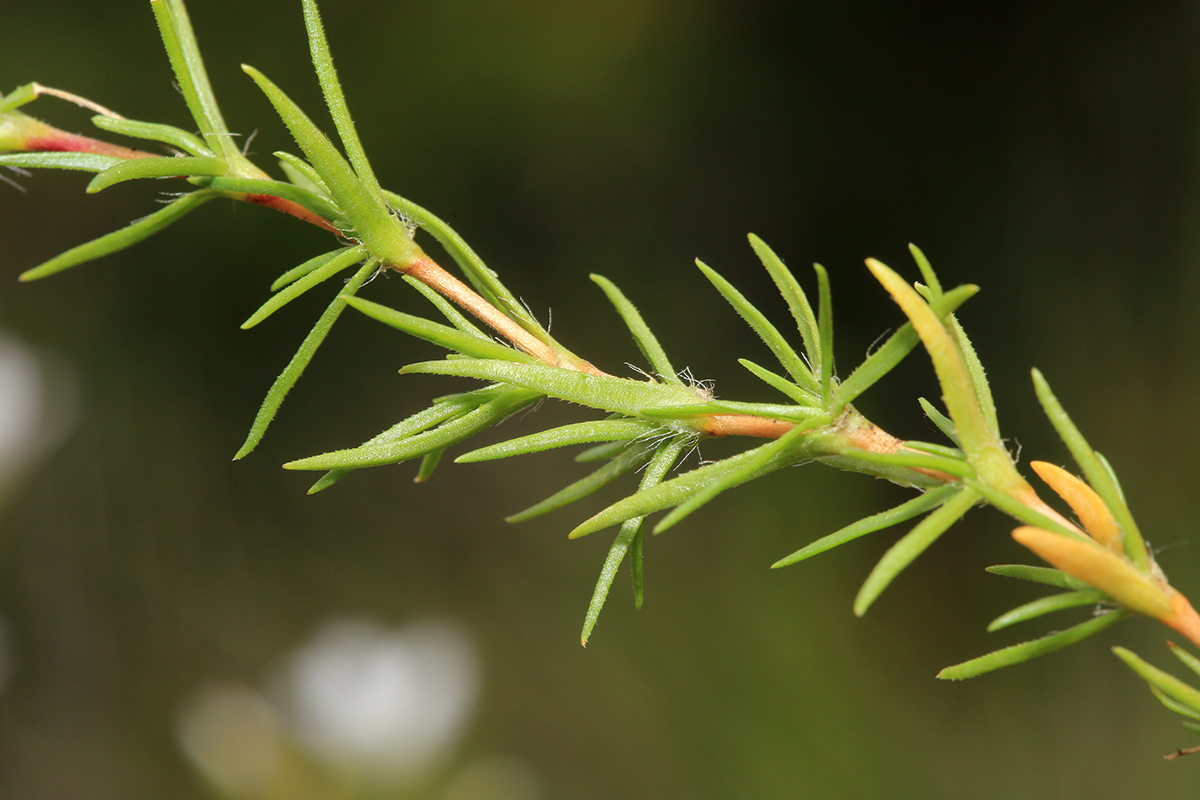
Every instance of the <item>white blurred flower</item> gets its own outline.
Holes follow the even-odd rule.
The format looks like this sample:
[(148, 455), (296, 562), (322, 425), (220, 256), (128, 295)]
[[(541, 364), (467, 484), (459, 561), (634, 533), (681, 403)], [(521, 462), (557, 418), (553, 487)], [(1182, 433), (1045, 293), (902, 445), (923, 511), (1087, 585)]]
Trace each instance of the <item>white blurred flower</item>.
[(425, 621), (392, 631), (364, 621), (345, 620), (328, 623), (311, 641), (296, 652), (286, 666), (280, 685), (292, 732), (319, 760), (377, 779), (397, 782), (417, 780), (437, 767), (458, 742), (479, 692), (480, 666), (474, 645), (462, 628), (447, 622)]
[(74, 386), (69, 371), (51, 360), (40, 358), (27, 346), (11, 335), (0, 331), (0, 496), (4, 493), (37, 458), (58, 444), (69, 430), (75, 417)]
[(181, 748), (199, 772), (224, 794), (235, 796), (255, 795), (266, 788), (279, 773), (284, 760), (276, 716), (270, 705), (263, 697), (249, 689), (233, 685), (213, 684), (200, 691), (185, 707), (178, 718), (177, 733)]

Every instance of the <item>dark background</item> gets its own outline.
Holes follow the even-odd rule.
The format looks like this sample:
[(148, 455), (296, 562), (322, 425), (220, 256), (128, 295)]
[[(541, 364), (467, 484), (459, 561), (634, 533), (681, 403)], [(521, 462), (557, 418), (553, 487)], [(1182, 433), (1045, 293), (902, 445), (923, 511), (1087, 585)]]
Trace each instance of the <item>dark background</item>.
[[(79, 411), (73, 436), (26, 475), (0, 511), (0, 607), (13, 675), (0, 697), (0, 796), (7, 798), (213, 797), (180, 752), (173, 734), (177, 711), (199, 687), (217, 679), (254, 686), (331, 616), (357, 616), (396, 626), (429, 616), (454, 618), (472, 633), (484, 663), (482, 696), (457, 761), (499, 753), (527, 765), (547, 798), (1111, 798), (1195, 796), (1200, 762), (1159, 757), (1196, 741), (1107, 650), (1118, 642), (1177, 672), (1158, 627), (1139, 619), (1047, 659), (961, 685), (934, 681), (938, 668), (1071, 622), (1065, 615), (987, 636), (986, 621), (1040, 591), (984, 574), (986, 564), (1033, 560), (1007, 537), (1011, 524), (994, 511), (976, 511), (904, 574), (861, 621), (849, 612), (855, 589), (898, 532), (887, 532), (784, 571), (768, 564), (823, 534), (905, 497), (889, 485), (816, 467), (789, 470), (729, 494), (646, 546), (647, 606), (635, 614), (623, 573), (586, 651), (577, 632), (611, 533), (569, 543), (565, 531), (616, 494), (516, 527), (501, 520), (584, 473), (564, 452), (490, 465), (445, 465), (427, 486), (412, 485), (413, 465), (365, 471), (316, 498), (304, 494), (312, 476), (278, 470), (282, 461), (357, 443), (458, 384), (395, 371), (433, 351), (354, 314), (346, 314), (252, 457), (231, 463), (261, 397), (326, 301), (328, 286), (249, 333), (237, 330), (279, 273), (330, 246), (326, 235), (260, 209), (215, 202), (137, 248), (34, 285), (16, 285), (19, 272), (153, 209), (154, 187), (135, 183), (84, 196), (85, 176), (47, 172), (0, 189), (0, 326), (74, 370)], [(757, 232), (812, 286), (809, 261), (830, 268), (843, 376), (901, 315), (861, 264), (872, 255), (915, 277), (905, 244), (921, 244), (946, 282), (983, 286), (960, 316), (990, 371), (1004, 429), (1028, 459), (1070, 460), (1037, 407), (1027, 370), (1038, 365), (1091, 441), (1111, 459), (1152, 546), (1184, 545), (1194, 534), (1200, 440), (1200, 7), (1195, 3), (739, 3), (710, 0), (497, 3), (345, 0), (322, 6), (343, 82), (381, 182), (447, 218), (570, 347), (612, 372), (639, 355), (587, 273), (608, 275), (637, 303), (673, 357), (730, 399), (771, 399), (733, 360), (770, 357), (690, 263), (700, 256), (781, 321), (787, 316), (744, 238)], [(132, 117), (193, 127), (172, 84), (147, 3), (5, 3), (0, 88), (33, 81), (78, 92)], [(191, 12), (226, 119), (271, 170), (273, 149), (296, 149), (238, 63), (254, 63), (315, 115), (320, 98), (308, 65), (299, 2), (194, 0)], [(897, 436), (932, 439), (914, 398), (938, 396), (927, 360), (920, 352), (858, 405)], [(1172, 547), (1159, 560), (1182, 592), (1200, 593), (1195, 547)], [(87, 131), (87, 113), (46, 98), (28, 111), (69, 130)], [(400, 280), (378, 280), (365, 295), (401, 308), (421, 307)], [(547, 403), (538, 419), (509, 422), (506, 436), (581, 413)]]

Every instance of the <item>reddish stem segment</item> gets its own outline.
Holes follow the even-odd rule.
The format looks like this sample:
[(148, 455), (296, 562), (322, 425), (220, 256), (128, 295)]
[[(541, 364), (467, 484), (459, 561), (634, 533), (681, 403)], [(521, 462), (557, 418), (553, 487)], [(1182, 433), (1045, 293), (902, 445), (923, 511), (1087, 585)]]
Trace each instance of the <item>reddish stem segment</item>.
[(77, 134), (72, 134), (47, 126), (38, 125), (45, 128), (44, 132), (39, 130), (26, 140), (26, 151), (74, 152), (91, 153), (110, 156), (127, 160), (160, 157), (156, 154), (144, 151), (135, 150)]

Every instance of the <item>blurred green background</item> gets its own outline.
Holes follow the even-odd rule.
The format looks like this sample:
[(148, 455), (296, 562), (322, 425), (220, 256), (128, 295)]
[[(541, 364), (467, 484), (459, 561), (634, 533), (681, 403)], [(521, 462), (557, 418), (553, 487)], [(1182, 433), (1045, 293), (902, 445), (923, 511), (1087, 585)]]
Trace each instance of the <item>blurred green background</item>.
[[(1007, 537), (1012, 525), (994, 511), (976, 511), (898, 580), (861, 621), (849, 612), (856, 587), (898, 532), (886, 532), (788, 570), (769, 571), (771, 561), (905, 495), (893, 486), (810, 466), (732, 492), (646, 547), (647, 606), (636, 614), (622, 574), (588, 649), (578, 647), (578, 630), (610, 533), (568, 543), (565, 531), (616, 494), (516, 527), (501, 520), (584, 473), (565, 452), (488, 465), (445, 465), (428, 485), (412, 485), (413, 465), (365, 471), (315, 498), (303, 494), (313, 476), (280, 471), (282, 461), (357, 443), (460, 383), (395, 373), (433, 350), (351, 313), (338, 325), (255, 455), (230, 462), (266, 389), (330, 295), (326, 287), (250, 333), (237, 330), (279, 273), (329, 246), (328, 236), (262, 210), (216, 202), (135, 249), (34, 285), (16, 285), (17, 273), (155, 208), (150, 185), (122, 185), (88, 198), (81, 175), (43, 173), (0, 188), (0, 327), (39, 354), (52, 401), (47, 416), (71, 434), (9, 482), (0, 516), (0, 796), (4, 798), (206, 798), (220, 795), (180, 747), (178, 730), (206, 686), (235, 684), (277, 701), (281, 667), (333, 619), (361, 619), (400, 633), (422, 620), (451, 620), (477, 654), (480, 688), (461, 736), (416, 789), (362, 782), (338, 771), (337, 790), (312, 790), (303, 766), (259, 796), (570, 798), (1128, 798), (1196, 796), (1200, 762), (1159, 757), (1196, 741), (1106, 649), (1117, 641), (1172, 669), (1162, 630), (1139, 620), (1036, 663), (956, 686), (933, 680), (938, 668), (1069, 623), (1065, 617), (987, 636), (986, 621), (1040, 591), (982, 573), (986, 564), (1032, 560)], [(1036, 405), (1027, 370), (1040, 366), (1091, 441), (1110, 458), (1165, 570), (1185, 594), (1200, 594), (1200, 560), (1190, 540), (1200, 481), (1200, 268), (1200, 7), (1195, 3), (739, 3), (722, 0), (327, 2), (322, 9), (342, 80), (382, 182), (447, 218), (572, 349), (612, 372), (639, 355), (587, 273), (608, 275), (638, 304), (674, 359), (733, 400), (770, 398), (733, 359), (767, 360), (762, 347), (690, 264), (700, 256), (783, 322), (787, 315), (744, 239), (758, 233), (811, 285), (810, 261), (830, 268), (843, 374), (901, 317), (861, 264), (872, 255), (915, 277), (905, 244), (922, 245), (946, 283), (977, 282), (984, 290), (960, 314), (991, 374), (1004, 428), (1026, 459), (1069, 460)], [(0, 89), (34, 80), (82, 94), (132, 117), (190, 127), (145, 2), (4, 3)], [(272, 150), (295, 148), (238, 64), (254, 63), (315, 115), (319, 105), (297, 1), (193, 0), (191, 12), (226, 118), (266, 167)], [(900, 437), (933, 438), (914, 398), (938, 393), (920, 353), (859, 403), (865, 413)], [(88, 131), (87, 113), (45, 98), (29, 111), (69, 130)], [(402, 281), (378, 279), (364, 295), (404, 309), (422, 306)], [(498, 435), (580, 417), (577, 409), (546, 403), (534, 419), (512, 419)], [(510, 780), (464, 779), (473, 764), (507, 763)]]

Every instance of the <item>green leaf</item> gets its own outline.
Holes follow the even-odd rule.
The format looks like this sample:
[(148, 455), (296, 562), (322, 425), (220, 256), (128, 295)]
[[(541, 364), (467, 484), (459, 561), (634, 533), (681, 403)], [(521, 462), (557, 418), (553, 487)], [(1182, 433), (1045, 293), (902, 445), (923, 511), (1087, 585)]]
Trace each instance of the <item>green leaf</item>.
[(491, 339), (418, 317), (400, 312), (379, 304), (358, 298), (348, 298), (349, 304), (370, 317), (415, 337), (423, 339), (444, 348), (476, 358), (504, 360), (514, 362), (527, 362), (534, 361), (533, 357)]
[(235, 455), (234, 460), (240, 459), (252, 452), (262, 438), (289, 391), (300, 377), (346, 306), (346, 297), (354, 294), (375, 272), (376, 264), (368, 261), (346, 284), (339, 295), (334, 298), (305, 338), (295, 354), (270, 388), (253, 422), (246, 440)]
[(822, 360), (819, 378), (822, 398), (828, 403), (832, 400), (833, 394), (832, 382), (834, 371), (833, 332), (831, 291), (828, 273), (822, 265), (814, 263), (813, 267), (817, 275), (819, 292), (818, 327)]
[[(624, 522), (607, 556), (587, 610), (581, 636), (581, 645), (586, 646), (610, 590), (617, 571), (626, 553), (634, 543), (640, 544), (642, 527), (645, 517), (635, 517)], [(671, 440), (660, 445), (643, 474), (639, 490), (644, 491), (660, 484), (688, 442), (679, 440)], [(634, 553), (634, 570), (635, 603), (640, 607), (642, 588), (642, 572), (640, 545)]]
[(159, 210), (132, 223), (126, 227), (74, 248), (22, 274), (18, 280), (25, 281), (40, 279), (75, 266), (106, 256), (124, 249), (153, 235), (205, 203), (220, 195), (209, 190), (198, 190), (178, 198)]
[(899, 451), (892, 453), (882, 453), (860, 450), (845, 450), (842, 455), (871, 464), (887, 466), (905, 467), (911, 469), (924, 469), (940, 471), (961, 479), (973, 475), (974, 469), (960, 457), (950, 458), (929, 453)]
[(587, 476), (570, 484), (544, 500), (520, 512), (506, 517), (506, 521), (511, 523), (522, 522), (561, 508), (591, 494), (627, 472), (647, 462), (654, 450), (630, 447)]
[(152, 0), (151, 4), (178, 86), (207, 146), (220, 153), (232, 164), (247, 164), (229, 133), (212, 90), (186, 9), (182, 0)]
[(421, 462), (418, 473), (413, 480), (417, 483), (424, 483), (431, 477), (442, 457), (444, 450), (435, 450), (424, 455)]
[(854, 614), (861, 617), (874, 601), (897, 575), (968, 511), (979, 500), (979, 494), (965, 486), (924, 519), (886, 552), (863, 584), (854, 602)]
[(746, 359), (738, 359), (739, 363), (754, 375), (799, 404), (808, 405), (813, 401), (812, 395), (785, 378)]
[(953, 421), (942, 413), (926, 399), (922, 397), (918, 399), (919, 404), (926, 415), (935, 426), (961, 449), (961, 443), (959, 442)]
[(910, 243), (908, 247), (916, 263), (925, 283), (929, 288), (934, 300), (942, 296), (943, 292), (939, 281), (930, 263), (922, 251), (914, 244)]
[(322, 178), (310, 164), (299, 157), (285, 151), (277, 151), (273, 154), (279, 161), (279, 165), (293, 184), (329, 199), (330, 195), (328, 188)]
[(346, 153), (364, 188), (382, 205), (384, 201), (379, 185), (358, 135), (341, 87), (325, 35), (318, 9), (314, 0), (303, 0), (303, 9), (311, 56), (325, 100)]
[(660, 344), (647, 325), (638, 310), (612, 282), (599, 274), (591, 274), (590, 279), (599, 285), (615, 308), (629, 329), (637, 345), (649, 363), (650, 367), (663, 381), (683, 385)]
[(346, 247), (340, 247), (332, 251), (314, 257), (287, 271), (272, 283), (270, 290), (275, 292), (323, 266), (346, 251)]
[(1149, 688), (1154, 696), (1169, 710), (1175, 713), (1193, 720), (1200, 721), (1200, 711), (1195, 710), (1172, 698), (1167, 695), (1155, 686), (1151, 685)]
[(1150, 556), (1139, 530), (1124, 500), (1122, 493), (1113, 478), (1111, 470), (1091, 447), (1067, 414), (1040, 372), (1034, 368), (1032, 373), (1036, 393), (1046, 415), (1068, 448), (1089, 483), (1112, 512), (1122, 529), (1124, 550), (1136, 566), (1144, 571), (1149, 568)]
[(979, 475), (991, 485), (1009, 494), (1015, 494), (1028, 485), (1015, 468), (1011, 458), (992, 429), (981, 405), (972, 375), (957, 342), (940, 318), (910, 285), (887, 266), (873, 259), (868, 259), (868, 267), (912, 322), (933, 362), (949, 415), (954, 422), (963, 448)]
[(634, 595), (635, 609), (641, 610), (644, 599), (644, 578), (643, 557), (645, 533), (640, 525), (633, 537), (630, 545), (631, 571), (631, 581)]
[(733, 468), (723, 471), (681, 503), (654, 526), (653, 533), (658, 534), (667, 530), (723, 492), (762, 475), (775, 460), (784, 460), (790, 456), (791, 462), (795, 462), (795, 453), (788, 453), (795, 443), (809, 435), (809, 431), (797, 426), (776, 440), (750, 451), (754, 455)]
[(987, 631), (991, 632), (1053, 612), (1082, 606), (1097, 605), (1105, 601), (1108, 597), (1102, 591), (1095, 589), (1088, 589), (1057, 594), (1043, 597), (1015, 608), (998, 617), (988, 625)]
[[(331, 277), (363, 260), (367, 253), (367, 249), (360, 245), (355, 247), (345, 248), (332, 258), (328, 259), (279, 291), (269, 299), (241, 325), (242, 329), (249, 329), (259, 324), (285, 305)], [(323, 255), (317, 259), (324, 259)]]
[(911, 440), (905, 440), (903, 446), (908, 449), (930, 453), (950, 459), (961, 461), (964, 457), (963, 451), (956, 447), (951, 447), (934, 443)]
[(1008, 495), (974, 478), (969, 478), (965, 481), (983, 496), (984, 500), (999, 510), (1029, 525), (1060, 534), (1081, 541), (1091, 542), (1091, 538), (1077, 531), (1068, 528), (1058, 521), (1050, 518), (1036, 511)]
[(386, 205), (368, 190), (329, 140), (291, 99), (259, 71), (247, 65), (242, 68), (256, 83), (268, 98), (303, 152), (327, 186), (331, 197), (354, 227), (355, 236), (378, 257), (390, 264), (401, 267), (407, 266), (420, 250), (411, 239), (409, 230), (391, 215)]
[[(758, 458), (760, 450), (769, 444), (758, 447), (715, 463), (710, 463), (616, 502), (579, 525), (569, 534), (569, 538), (575, 539), (625, 521), (636, 516), (642, 516), (679, 505), (728, 472), (736, 470), (743, 465)], [(805, 454), (795, 451), (792, 459), (778, 459), (762, 468), (760, 472), (750, 478), (759, 477), (803, 458)]]
[(752, 247), (767, 270), (780, 293), (786, 302), (802, 337), (812, 372), (821, 375), (824, 356), (818, 334), (818, 324), (806, 295), (791, 272), (771, 249), (757, 236), (750, 234), (748, 238)]
[[(836, 390), (834, 406), (839, 408), (852, 401), (894, 368), (916, 347), (920, 339), (912, 323), (908, 321), (885, 342), (871, 353)], [(958, 287), (942, 296), (929, 307), (937, 316), (942, 317), (952, 312), (978, 292), (978, 287), (970, 285)]]
[(117, 157), (99, 154), (49, 151), (51, 152), (17, 152), (0, 154), (0, 166), (33, 169), (45, 168), (75, 170), (91, 172), (100, 172), (125, 161)]
[(1200, 676), (1200, 659), (1186, 650), (1172, 642), (1168, 641), (1167, 643), (1173, 654), (1190, 669)]
[(570, 424), (484, 447), (464, 454), (455, 459), (456, 463), (471, 463), (533, 453), (566, 446), (607, 441), (632, 441), (649, 435), (658, 430), (654, 425), (631, 420), (594, 420)]
[(1068, 629), (1033, 640), (1003, 648), (993, 652), (941, 670), (936, 677), (945, 680), (962, 680), (976, 677), (1001, 668), (1025, 662), (1058, 650), (1087, 638), (1104, 630), (1130, 615), (1128, 609), (1119, 609), (1093, 618)]
[[(408, 417), (365, 442), (363, 446), (372, 446), (395, 442), (460, 416), (509, 392), (524, 392), (518, 389), (508, 389), (502, 386), (491, 386), (434, 401), (434, 405)], [(329, 471), (309, 489), (308, 494), (314, 494), (333, 485), (354, 470), (345, 469)]]
[[(611, 442), (598, 445), (583, 451), (576, 455), (574, 459), (577, 463), (587, 463), (611, 459), (615, 457), (629, 446), (629, 442)], [(614, 415), (614, 418), (621, 418), (620, 415)]]
[(1071, 590), (1082, 590), (1090, 588), (1086, 582), (1057, 569), (1046, 567), (1012, 564), (1010, 565), (996, 565), (985, 568), (987, 572), (998, 575)]
[(88, 185), (86, 191), (90, 193), (96, 193), (113, 185), (130, 180), (148, 178), (200, 176), (216, 176), (224, 174), (229, 167), (223, 159), (215, 157), (201, 157), (189, 156), (183, 157), (144, 158), (123, 161), (96, 175)]
[(778, 568), (794, 564), (870, 533), (890, 527), (918, 516), (939, 506), (958, 493), (959, 487), (952, 485), (947, 485), (923, 493), (892, 509), (869, 516), (836, 531), (815, 541), (773, 564), (771, 568)]
[(697, 258), (696, 265), (720, 293), (763, 341), (797, 384), (811, 392), (817, 397), (820, 393), (820, 385), (806, 364), (772, 324), (736, 289), (727, 281)]
[(996, 437), (1000, 436), (995, 402), (984, 369), (972, 344), (957, 319), (952, 314), (947, 317), (947, 326), (957, 340), (959, 348), (971, 379), (981, 409), (988, 426)]
[(1151, 665), (1132, 652), (1122, 647), (1115, 647), (1111, 650), (1146, 682), (1189, 709), (1200, 712), (1200, 691), (1177, 678)]
[(397, 441), (336, 451), (293, 461), (283, 465), (286, 470), (329, 470), (354, 469), (394, 464), (454, 445), (495, 424), (538, 399), (540, 395), (533, 391), (505, 392), (499, 397), (437, 427)]
[(92, 118), (93, 125), (103, 130), (134, 138), (160, 142), (188, 153), (193, 156), (205, 156), (212, 157), (216, 155), (202, 140), (187, 131), (170, 125), (115, 118), (103, 115), (97, 115)]
[(1112, 484), (1112, 486), (1120, 500), (1121, 504), (1127, 506), (1127, 502), (1124, 493), (1114, 469), (1105, 456), (1100, 451), (1093, 451), (1098, 461), (1107, 473)]
[(686, 387), (650, 383), (621, 378), (598, 376), (537, 363), (521, 364), (495, 360), (422, 361), (405, 367), (400, 372), (451, 375), (512, 384), (528, 388), (549, 396), (603, 410), (635, 416), (643, 409), (694, 402), (696, 396)]

